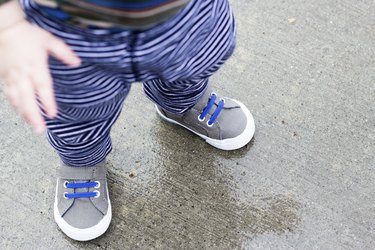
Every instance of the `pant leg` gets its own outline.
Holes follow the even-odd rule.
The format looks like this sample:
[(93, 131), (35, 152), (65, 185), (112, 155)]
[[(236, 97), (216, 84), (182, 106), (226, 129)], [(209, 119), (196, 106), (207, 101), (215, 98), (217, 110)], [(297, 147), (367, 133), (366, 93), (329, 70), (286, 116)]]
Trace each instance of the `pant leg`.
[(131, 56), (128, 52), (129, 36), (130, 32), (125, 31), (114, 33), (109, 30), (99, 29), (92, 29), (88, 30), (66, 24), (43, 13), (32, 0), (20, 0), (29, 21), (52, 33), (66, 42), (82, 60), (82, 66), (73, 69), (50, 57), (49, 62), (50, 72), (54, 82), (54, 90), (58, 108), (58, 116), (54, 119), (49, 119), (44, 115), (47, 126), (47, 136), (50, 143), (57, 152), (64, 163), (70, 166), (93, 166), (104, 160), (111, 150), (111, 144), (110, 131), (111, 127), (119, 115), (124, 101), (130, 89), (130, 83), (135, 81), (131, 68)]
[(200, 98), (204, 93), (207, 87), (208, 81), (207, 79), (200, 80), (184, 81), (176, 81), (172, 82), (164, 81), (160, 79), (153, 79), (148, 81), (144, 82), (144, 91), (147, 97), (163, 109), (173, 113), (182, 113), (195, 105)]
[[(56, 118), (51, 120), (46, 117), (47, 133), (47, 138), (65, 164), (71, 166), (93, 166), (103, 161), (110, 152), (112, 148), (110, 133), (110, 129), (118, 117), (122, 108), (124, 100), (129, 92), (130, 86), (122, 83), (118, 76), (101, 71), (95, 72), (96, 68), (91, 69), (91, 65), (84, 65), (77, 69), (64, 68), (62, 76), (59, 72), (63, 66), (57, 61), (50, 63), (51, 73), (53, 77), (55, 86), (55, 93), (58, 106), (58, 114)], [(85, 85), (92, 88), (88, 89), (77, 87), (81, 85)], [(82, 70), (78, 79), (75, 73), (78, 70)]]
[(136, 49), (141, 51), (146, 48), (149, 54), (139, 53), (138, 62), (144, 62), (144, 67), (152, 70), (157, 73), (157, 77), (153, 79), (146, 79), (144, 82), (144, 90), (148, 98), (162, 108), (170, 112), (177, 113), (182, 113), (194, 106), (205, 91), (207, 86), (209, 77), (220, 68), (220, 67), (233, 53), (235, 46), (235, 24), (233, 14), (230, 6), (228, 0), (217, 0), (209, 1), (193, 0), (186, 9), (173, 19), (161, 26), (151, 33), (147, 31), (142, 35), (143, 37), (154, 36), (154, 38), (148, 38), (147, 42), (136, 47)]

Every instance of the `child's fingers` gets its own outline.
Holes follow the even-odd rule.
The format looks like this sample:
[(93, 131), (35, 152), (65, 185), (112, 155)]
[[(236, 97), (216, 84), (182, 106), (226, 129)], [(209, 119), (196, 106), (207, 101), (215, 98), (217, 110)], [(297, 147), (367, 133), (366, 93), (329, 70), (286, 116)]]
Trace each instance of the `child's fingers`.
[(21, 102), (18, 108), (18, 111), (25, 121), (26, 120), (34, 129), (37, 133), (41, 133), (44, 131), (45, 127), (44, 119), (43, 118), (39, 111), (39, 107), (38, 107), (34, 90), (31, 82), (27, 79), (23, 79), (23, 80), (19, 82), (18, 86), (19, 96)]
[(55, 117), (57, 113), (57, 107), (54, 94), (53, 87), (53, 82), (49, 72), (47, 64), (45, 64), (38, 68), (38, 74), (34, 76), (33, 75), (33, 80), (35, 91), (38, 96), (46, 114), (51, 118)]
[(17, 90), (14, 86), (15, 85), (9, 85), (11, 86), (7, 86), (4, 88), (4, 92), (7, 98), (13, 107), (14, 107), (17, 111), (20, 104), (20, 101), (19, 94)]
[(75, 67), (79, 66), (81, 62), (79, 57), (75, 55), (75, 54), (71, 48), (61, 40), (51, 35), (48, 42), (47, 47), (49, 54), (60, 60), (67, 65)]
[(26, 78), (20, 78), (15, 82), (18, 84), (13, 84), (7, 85), (4, 89), (5, 94), (7, 98), (15, 109), (27, 123), (28, 123), (34, 128), (37, 133), (41, 133), (45, 128), (44, 120), (39, 111), (39, 107), (38, 107), (34, 90), (31, 82)]

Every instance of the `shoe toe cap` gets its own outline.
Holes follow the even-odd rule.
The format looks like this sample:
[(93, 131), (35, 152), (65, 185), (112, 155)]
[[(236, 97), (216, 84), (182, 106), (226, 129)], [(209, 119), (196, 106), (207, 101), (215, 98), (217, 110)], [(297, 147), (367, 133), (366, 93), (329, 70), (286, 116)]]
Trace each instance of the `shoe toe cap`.
[(222, 115), (218, 121), (218, 123), (221, 129), (221, 139), (227, 139), (234, 138), (242, 134), (245, 129), (248, 122), (246, 115), (240, 107), (235, 107), (237, 108), (233, 108), (222, 110), (223, 114)]
[(97, 209), (89, 199), (76, 199), (71, 207), (66, 211), (62, 217), (65, 221), (68, 224), (75, 228), (80, 229), (86, 229), (92, 227), (96, 225), (103, 219), (104, 215), (102, 212)]

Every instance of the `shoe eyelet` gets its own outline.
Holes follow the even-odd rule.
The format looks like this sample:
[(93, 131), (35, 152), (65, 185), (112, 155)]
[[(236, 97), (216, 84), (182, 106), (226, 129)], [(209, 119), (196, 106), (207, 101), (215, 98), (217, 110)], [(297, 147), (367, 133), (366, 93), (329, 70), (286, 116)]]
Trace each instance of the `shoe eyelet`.
[(200, 115), (198, 115), (198, 120), (201, 122), (205, 121), (205, 117), (202, 119), (201, 120)]
[(95, 181), (96, 185), (97, 184), (94, 188), (100, 188), (101, 184), (99, 181)]
[(64, 192), (63, 195), (64, 199), (69, 199), (67, 196), (68, 192)]
[(64, 181), (63, 185), (65, 189), (66, 188), (67, 190), (67, 187), (68, 189), (67, 184), (69, 184), (69, 181)]
[(206, 124), (208, 127), (212, 127), (214, 124), (215, 123), (209, 124), (209, 119)]
[(99, 198), (100, 196), (100, 191), (96, 190), (92, 192), (96, 193), (96, 196), (92, 198)]

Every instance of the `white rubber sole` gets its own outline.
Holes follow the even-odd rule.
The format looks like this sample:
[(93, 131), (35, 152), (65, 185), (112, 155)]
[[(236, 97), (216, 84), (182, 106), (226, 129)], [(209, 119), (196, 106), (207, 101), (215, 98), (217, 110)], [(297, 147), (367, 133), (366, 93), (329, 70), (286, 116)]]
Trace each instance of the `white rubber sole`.
[[(86, 229), (82, 229), (76, 228), (68, 224), (60, 215), (57, 205), (57, 198), (55, 194), (54, 211), (54, 218), (56, 222), (59, 227), (66, 235), (72, 239), (79, 241), (88, 241), (96, 238), (100, 236), (105, 233), (109, 226), (112, 218), (111, 203), (108, 197), (109, 205), (107, 213), (100, 222), (96, 225), (92, 227)], [(107, 187), (107, 198), (108, 196), (108, 189)]]
[(155, 106), (158, 113), (163, 119), (171, 123), (176, 124), (185, 128), (202, 138), (209, 144), (219, 149), (224, 150), (235, 150), (240, 148), (244, 146), (249, 143), (253, 136), (255, 132), (255, 126), (254, 119), (252, 115), (245, 105), (239, 101), (231, 99), (239, 105), (244, 112), (247, 118), (247, 124), (245, 130), (241, 134), (236, 137), (222, 140), (213, 139), (201, 134), (200, 134), (193, 130), (178, 122), (167, 117), (161, 112), (157, 106)]

